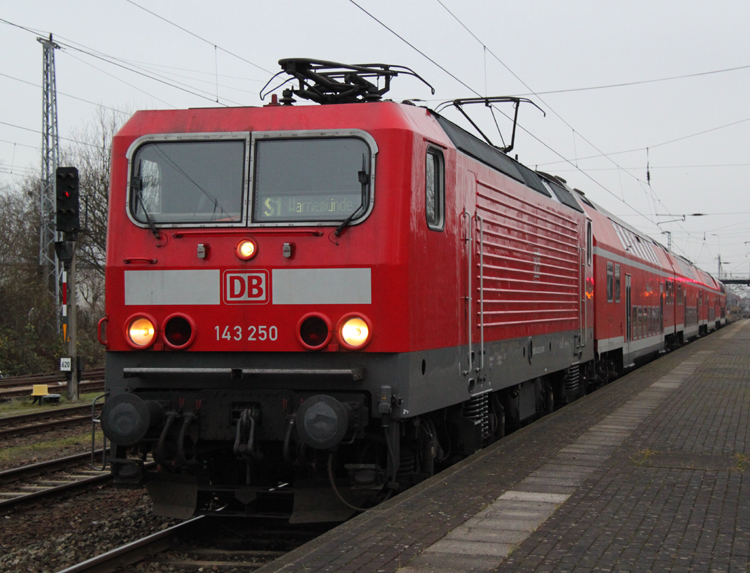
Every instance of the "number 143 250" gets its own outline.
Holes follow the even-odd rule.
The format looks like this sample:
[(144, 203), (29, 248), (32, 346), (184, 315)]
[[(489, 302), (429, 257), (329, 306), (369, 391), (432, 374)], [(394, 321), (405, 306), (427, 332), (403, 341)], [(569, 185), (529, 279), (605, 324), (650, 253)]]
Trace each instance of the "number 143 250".
[(249, 341), (275, 341), (278, 337), (278, 330), (276, 326), (270, 326), (262, 325), (260, 326), (248, 326), (244, 328), (241, 326), (215, 326), (216, 341), (226, 340), (231, 341), (240, 341), (244, 340)]

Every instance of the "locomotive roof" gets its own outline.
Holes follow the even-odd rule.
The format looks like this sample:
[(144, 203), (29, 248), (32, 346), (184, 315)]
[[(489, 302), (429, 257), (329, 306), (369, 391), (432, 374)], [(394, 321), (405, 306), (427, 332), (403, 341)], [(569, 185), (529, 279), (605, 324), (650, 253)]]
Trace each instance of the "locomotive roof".
[[(552, 197), (551, 193), (544, 184), (540, 175), (509, 156), (505, 153), (481, 140), (436, 112), (429, 110), (433, 115), (458, 150), (460, 150), (485, 164), (526, 185), (537, 192), (548, 197)], [(570, 192), (550, 177), (544, 177), (561, 203), (580, 212), (584, 211)]]

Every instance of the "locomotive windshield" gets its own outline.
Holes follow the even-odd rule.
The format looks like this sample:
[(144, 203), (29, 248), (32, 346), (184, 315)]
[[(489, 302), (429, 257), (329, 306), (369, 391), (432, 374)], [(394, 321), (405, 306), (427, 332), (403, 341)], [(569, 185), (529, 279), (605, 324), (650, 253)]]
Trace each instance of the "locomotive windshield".
[(368, 204), (371, 155), (370, 147), (361, 139), (354, 137), (337, 137), (331, 138), (279, 139), (259, 139), (255, 143), (254, 194), (253, 221), (257, 223), (270, 222), (343, 221), (354, 215), (363, 215)]
[(132, 160), (130, 210), (136, 220), (143, 223), (204, 223), (237, 222), (242, 219), (245, 155), (245, 141), (176, 141), (147, 143), (138, 148)]

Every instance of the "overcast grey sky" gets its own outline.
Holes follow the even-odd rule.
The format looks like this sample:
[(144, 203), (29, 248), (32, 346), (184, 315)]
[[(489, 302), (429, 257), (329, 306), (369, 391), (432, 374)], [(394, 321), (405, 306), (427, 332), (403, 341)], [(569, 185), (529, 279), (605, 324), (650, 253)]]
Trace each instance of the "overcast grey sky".
[[(422, 98), (432, 107), (445, 100), (476, 95), (522, 95), (535, 101), (547, 114), (527, 105), (521, 109), (515, 152), (526, 165), (561, 176), (614, 214), (666, 244), (661, 230), (672, 231), (673, 248), (716, 276), (719, 254), (726, 273), (750, 273), (750, 201), (746, 182), (750, 169), (750, 1), (644, 0), (612, 2), (597, 0), (460, 1), (456, 0), (219, 0), (215, 1), (111, 0), (0, 0), (0, 18), (34, 33), (0, 21), (0, 186), (14, 185), (26, 172), (40, 168), (42, 49), (35, 36), (52, 33), (61, 46), (56, 55), (60, 137), (75, 139), (86, 124), (94, 122), (98, 104), (126, 112), (142, 109), (261, 104), (257, 92), (278, 69), (279, 58), (308, 57), (352, 63), (380, 62), (410, 66), (437, 89), (433, 97), (424, 85), (408, 77), (395, 79), (391, 99)], [(490, 115), (479, 117), (487, 133), (496, 134)], [(708, 214), (656, 226), (689, 213)], [(510, 124), (503, 119), (500, 124), (508, 138)]]

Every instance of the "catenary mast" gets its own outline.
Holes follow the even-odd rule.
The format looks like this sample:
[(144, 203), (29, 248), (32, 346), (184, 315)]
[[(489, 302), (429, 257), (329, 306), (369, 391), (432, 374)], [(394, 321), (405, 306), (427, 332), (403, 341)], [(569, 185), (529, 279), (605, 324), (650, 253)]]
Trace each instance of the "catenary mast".
[[(43, 45), (43, 111), (40, 201), (40, 228), (39, 263), (43, 268), (43, 273), (49, 288), (55, 297), (56, 306), (60, 299), (61, 268), (54, 247), (56, 239), (55, 218), (55, 172), (58, 165), (59, 151), (56, 88), (54, 50), (60, 46), (54, 43), (50, 34), (49, 38), (36, 38)], [(60, 332), (60, 317), (57, 313), (56, 329)]]

